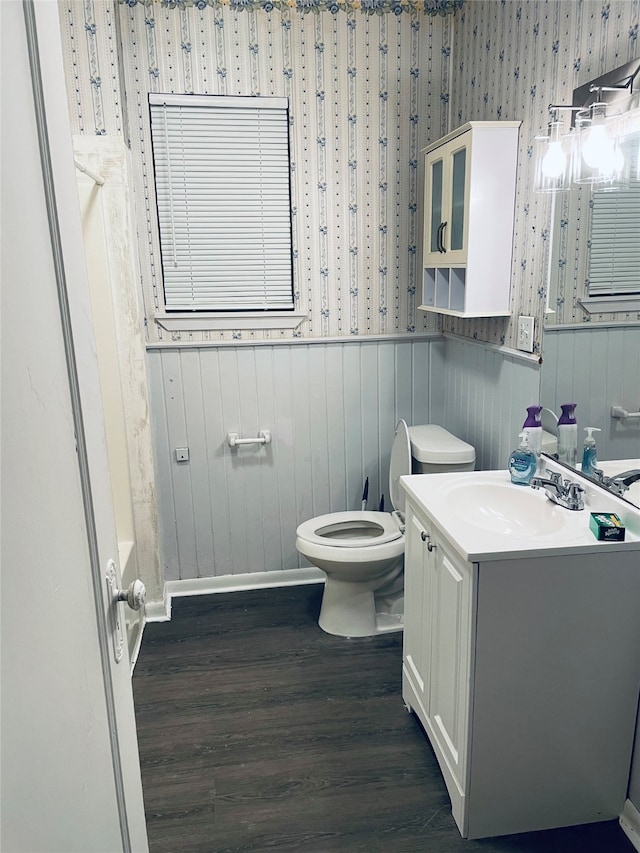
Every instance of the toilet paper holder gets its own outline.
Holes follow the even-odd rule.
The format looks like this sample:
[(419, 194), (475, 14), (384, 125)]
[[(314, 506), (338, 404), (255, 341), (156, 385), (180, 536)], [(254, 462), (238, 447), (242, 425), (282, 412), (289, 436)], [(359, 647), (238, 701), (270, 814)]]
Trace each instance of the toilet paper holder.
[(270, 430), (260, 430), (257, 437), (245, 438), (240, 438), (238, 433), (234, 432), (229, 432), (227, 435), (227, 441), (230, 447), (236, 447), (241, 445), (260, 444), (267, 444), (271, 443), (271, 434)]

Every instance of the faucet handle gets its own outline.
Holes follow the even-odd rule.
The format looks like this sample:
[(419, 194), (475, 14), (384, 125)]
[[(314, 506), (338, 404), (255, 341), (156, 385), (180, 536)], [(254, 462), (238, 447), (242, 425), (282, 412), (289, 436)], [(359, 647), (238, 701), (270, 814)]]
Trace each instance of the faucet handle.
[(585, 490), (582, 486), (575, 482), (567, 482), (567, 504), (570, 509), (582, 509), (584, 505), (581, 495)]
[(562, 474), (559, 472), (555, 472), (551, 469), (547, 469), (546, 473), (547, 473), (549, 480), (556, 484), (561, 485), (562, 483)]

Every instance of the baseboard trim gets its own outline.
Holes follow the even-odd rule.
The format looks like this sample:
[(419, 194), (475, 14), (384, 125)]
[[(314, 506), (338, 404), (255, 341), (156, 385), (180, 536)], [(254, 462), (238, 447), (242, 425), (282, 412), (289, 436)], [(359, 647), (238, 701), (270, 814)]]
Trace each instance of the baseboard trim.
[(145, 614), (147, 622), (156, 622), (169, 621), (171, 617), (171, 604), (174, 597), (243, 591), (265, 588), (271, 588), (318, 583), (323, 583), (327, 576), (318, 569), (310, 567), (296, 569), (202, 578), (167, 581), (164, 585), (162, 602), (151, 602), (146, 605)]
[(628, 838), (636, 851), (640, 851), (640, 813), (634, 804), (628, 798), (624, 804), (622, 813), (619, 819), (620, 825), (625, 834)]

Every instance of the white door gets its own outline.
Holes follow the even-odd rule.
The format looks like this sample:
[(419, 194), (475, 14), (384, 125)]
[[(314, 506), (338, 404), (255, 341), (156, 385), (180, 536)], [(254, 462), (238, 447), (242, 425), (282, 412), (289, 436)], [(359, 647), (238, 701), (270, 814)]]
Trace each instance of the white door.
[(118, 560), (99, 384), (89, 306), (60, 45), (57, 3), (0, 3), (2, 50), (2, 620), (1, 848), (15, 853), (148, 850), (127, 649), (116, 664), (109, 627), (105, 573), (110, 560)]

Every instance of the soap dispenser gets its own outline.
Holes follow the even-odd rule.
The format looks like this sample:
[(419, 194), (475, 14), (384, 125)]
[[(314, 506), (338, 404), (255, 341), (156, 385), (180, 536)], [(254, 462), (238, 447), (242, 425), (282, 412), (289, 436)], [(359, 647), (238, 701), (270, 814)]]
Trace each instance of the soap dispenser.
[(529, 447), (529, 441), (527, 433), (523, 431), (520, 435), (521, 442), (518, 449), (513, 451), (510, 456), (508, 465), (512, 483), (520, 485), (529, 485), (531, 478), (535, 475), (537, 466), (537, 460), (536, 456)]
[(577, 423), (575, 416), (576, 403), (566, 403), (561, 405), (562, 413), (558, 421), (557, 433), (558, 437), (558, 460), (575, 468), (577, 461)]
[(585, 431), (587, 435), (585, 439), (582, 460), (582, 473), (590, 477), (594, 477), (594, 471), (597, 467), (596, 444), (592, 433), (602, 431), (598, 428), (590, 427), (585, 427)]
[(543, 407), (541, 405), (527, 406), (527, 417), (523, 425), (523, 431), (527, 436), (529, 449), (535, 454), (537, 460), (539, 459), (542, 447), (542, 425), (540, 415)]

